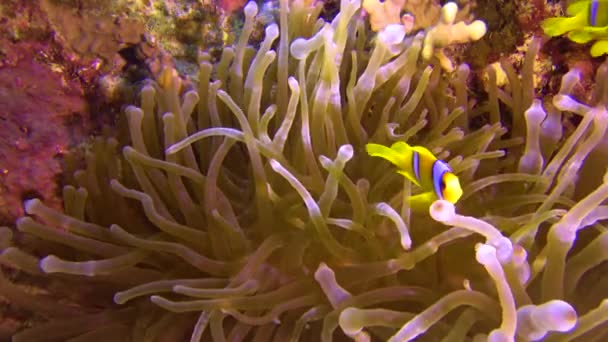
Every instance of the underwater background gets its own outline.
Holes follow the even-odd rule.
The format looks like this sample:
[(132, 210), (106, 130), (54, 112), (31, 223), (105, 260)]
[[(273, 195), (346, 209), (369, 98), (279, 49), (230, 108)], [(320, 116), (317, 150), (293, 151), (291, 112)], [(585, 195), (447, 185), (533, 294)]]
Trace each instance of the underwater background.
[[(0, 341), (563, 341), (604, 341), (608, 336), (608, 136), (608, 2), (603, 0), (554, 1), (546, 0), (272, 0), (253, 2), (238, 0), (2, 0), (0, 12)], [(434, 184), (450, 190), (432, 170), (407, 163), (392, 164), (368, 154), (367, 144), (398, 146), (401, 141), (422, 151), (420, 165), (439, 159), (458, 179), (463, 195), (443, 197)], [(422, 194), (431, 200), (415, 207), (411, 199)], [(421, 181), (419, 185), (395, 171), (405, 171)]]

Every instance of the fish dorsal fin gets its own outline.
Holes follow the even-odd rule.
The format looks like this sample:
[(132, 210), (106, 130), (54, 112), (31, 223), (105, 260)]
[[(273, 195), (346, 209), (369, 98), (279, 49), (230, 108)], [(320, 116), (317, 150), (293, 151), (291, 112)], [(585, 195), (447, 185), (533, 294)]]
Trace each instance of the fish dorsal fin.
[(566, 11), (569, 16), (574, 16), (583, 11), (587, 11), (589, 6), (590, 2), (589, 0), (580, 0), (582, 1), (577, 1), (571, 4), (567, 7)]
[(435, 155), (426, 148), (421, 146), (415, 146), (411, 148), (418, 153), (419, 153), (420, 157), (423, 158), (428, 158), (434, 161), (435, 160), (437, 159)]
[(390, 148), (398, 152), (403, 153), (408, 153), (410, 150), (411, 152), (412, 147), (406, 143), (402, 141), (398, 141), (394, 143), (393, 143)]

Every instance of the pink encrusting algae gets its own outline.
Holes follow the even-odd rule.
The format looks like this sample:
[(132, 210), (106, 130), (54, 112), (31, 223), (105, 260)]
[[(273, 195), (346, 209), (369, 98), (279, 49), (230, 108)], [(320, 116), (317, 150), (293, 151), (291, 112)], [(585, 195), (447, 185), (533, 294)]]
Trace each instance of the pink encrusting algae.
[[(608, 313), (605, 269), (605, 200), (608, 195), (607, 161), (589, 166), (585, 158), (601, 151), (608, 122), (608, 62), (598, 70), (592, 104), (578, 101), (570, 94), (581, 76), (573, 69), (564, 76), (557, 96), (536, 99), (532, 72), (541, 41), (532, 39), (519, 74), (506, 60), (500, 65), (509, 81), (502, 87), (492, 75), (486, 85), (488, 100), (477, 104), (467, 91), (468, 65), (453, 65), (443, 50), (452, 42), (442, 34), (472, 27), (454, 22), (456, 5), (444, 5), (440, 26), (413, 35), (400, 24), (390, 23), (375, 36), (367, 30), (359, 0), (341, 0), (340, 12), (331, 23), (319, 18), (319, 6), (301, 1), (280, 0), (279, 24), (269, 24), (257, 50), (248, 45), (258, 11), (256, 3), (246, 4), (244, 29), (235, 44), (224, 49), (219, 63), (212, 64), (208, 55), (201, 56), (197, 85), (183, 81), (174, 69), (166, 67), (155, 82), (151, 80), (141, 87), (139, 104), (124, 109), (130, 143), (120, 147), (116, 139), (97, 138), (86, 155), (86, 164), (63, 189), (64, 212), (53, 209), (37, 198), (24, 202), (27, 215), (16, 222), (17, 230), (0, 229), (0, 263), (49, 284), (47, 292), (34, 297), (19, 286), (24, 280), (0, 277), (0, 293), (21, 309), (36, 313), (30, 324), (12, 337), (14, 342), (47, 340), (202, 341), (401, 341), (414, 340), (563, 341), (606, 336)], [(387, 145), (397, 141), (424, 146), (448, 164), (461, 181), (464, 195), (456, 204), (438, 199), (422, 214), (409, 209), (406, 198), (418, 192), (386, 162), (368, 156), (363, 147), (369, 142)], [(562, 131), (561, 119), (576, 114), (583, 120), (571, 131)], [(591, 166), (600, 177), (578, 177)], [(590, 183), (595, 184), (587, 193), (579, 191)]]

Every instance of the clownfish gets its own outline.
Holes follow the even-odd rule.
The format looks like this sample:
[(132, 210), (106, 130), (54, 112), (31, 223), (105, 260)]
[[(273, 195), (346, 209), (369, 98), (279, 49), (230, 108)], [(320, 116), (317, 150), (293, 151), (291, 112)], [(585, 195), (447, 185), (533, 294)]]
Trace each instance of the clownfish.
[(555, 17), (546, 19), (540, 24), (546, 34), (553, 37), (561, 35), (569, 32), (569, 38), (574, 41), (580, 43), (585, 43), (593, 39), (592, 28), (600, 28), (608, 25), (608, 0), (582, 0), (571, 3), (566, 9), (567, 17)]
[(463, 192), (458, 178), (447, 163), (438, 159), (426, 148), (419, 146), (411, 146), (404, 142), (398, 141), (393, 144), (389, 147), (382, 145), (371, 143), (366, 144), (366, 150), (369, 155), (373, 157), (380, 157), (390, 162), (398, 168), (397, 172), (405, 177), (415, 184), (423, 189), (423, 193), (409, 198), (410, 205), (415, 209), (427, 207), (434, 201), (439, 199), (446, 200), (452, 203), (456, 203), (462, 195)]
[(572, 41), (582, 44), (595, 41), (592, 45), (590, 51), (591, 56), (598, 57), (608, 53), (608, 40), (606, 40), (606, 31), (608, 28), (608, 0), (581, 0), (570, 3), (566, 10), (567, 16), (563, 17), (556, 17), (548, 18), (542, 21), (541, 26), (545, 34), (553, 37), (565, 34)]
[(602, 27), (608, 25), (608, 0), (592, 0), (590, 4), (589, 13), (589, 22), (591, 26), (598, 27)]

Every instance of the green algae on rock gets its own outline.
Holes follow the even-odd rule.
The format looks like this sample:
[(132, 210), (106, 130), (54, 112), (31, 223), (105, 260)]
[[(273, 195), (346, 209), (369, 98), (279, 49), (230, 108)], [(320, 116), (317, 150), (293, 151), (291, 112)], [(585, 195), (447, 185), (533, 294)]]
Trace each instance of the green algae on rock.
[[(608, 120), (608, 63), (598, 71), (595, 103), (587, 106), (569, 96), (579, 77), (574, 69), (564, 76), (560, 93), (551, 99), (535, 99), (531, 71), (540, 42), (532, 42), (519, 76), (512, 65), (502, 62), (509, 86), (501, 89), (490, 74), (487, 103), (476, 104), (467, 93), (468, 66), (458, 66), (452, 75), (422, 59), (424, 36), (407, 37), (395, 26), (368, 40), (364, 20), (357, 15), (360, 1), (342, 0), (340, 14), (330, 23), (317, 19), (318, 10), (303, 1), (281, 1), (280, 25), (270, 24), (257, 51), (247, 46), (258, 6), (248, 3), (242, 35), (233, 47), (225, 49), (218, 65), (202, 60), (197, 88), (190, 87), (169, 67), (141, 89), (141, 104), (124, 110), (131, 142), (116, 155), (117, 140), (97, 138), (86, 157), (86, 168), (74, 175), (74, 183), (64, 188), (64, 212), (57, 212), (35, 198), (24, 203), (28, 215), (16, 221), (17, 231), (1, 229), (1, 263), (47, 283), (48, 292), (33, 299), (17, 285), (26, 280), (0, 278), (0, 293), (20, 308), (38, 315), (12, 339), (16, 341), (50, 340), (215, 341), (328, 341), (339, 339), (407, 341), (412, 339), (465, 341), (473, 338), (500, 341), (551, 339), (568, 340), (586, 334), (601, 336), (608, 315), (605, 280), (588, 281), (608, 256), (604, 251), (606, 179), (589, 180), (576, 177), (588, 154), (600, 148)], [(387, 144), (400, 140), (426, 146), (449, 163), (462, 182), (465, 194), (456, 208), (446, 201), (436, 201), (425, 214), (412, 214), (403, 200), (412, 193), (408, 182), (365, 154), (363, 147), (369, 141)], [(561, 119), (564, 112), (582, 116), (580, 124), (570, 134), (562, 132)], [(597, 181), (602, 185), (574, 199), (579, 183)]]

